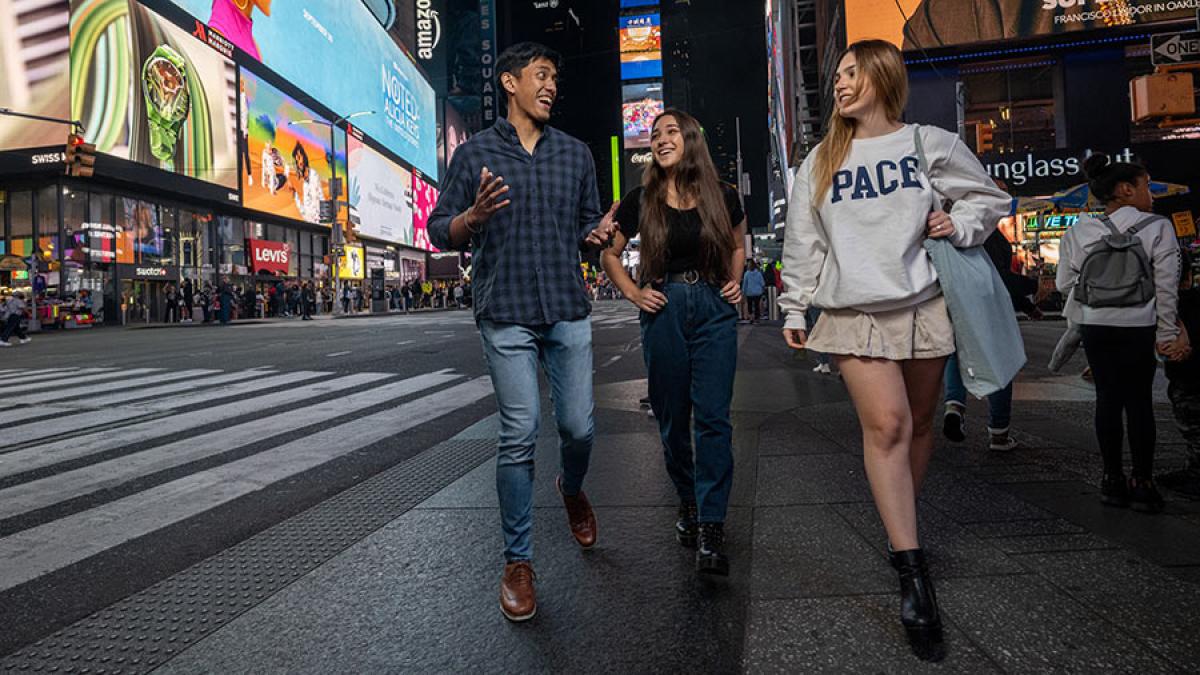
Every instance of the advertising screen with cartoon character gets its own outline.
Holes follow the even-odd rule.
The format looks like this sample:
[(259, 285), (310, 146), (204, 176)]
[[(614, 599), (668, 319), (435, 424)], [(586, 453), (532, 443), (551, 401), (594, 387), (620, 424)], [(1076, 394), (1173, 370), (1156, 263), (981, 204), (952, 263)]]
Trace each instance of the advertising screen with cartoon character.
[(436, 128), (437, 124), (435, 92), (410, 59), (362, 2), (346, 0), (307, 0), (303, 3), (265, 0), (169, 0), (229, 40), (245, 54), (263, 64), (340, 116), (367, 111), (375, 114), (356, 118), (354, 124), (407, 162), (436, 179), (438, 173)]
[(235, 73), (233, 63), (170, 22), (133, 0), (73, 0), (71, 4), (70, 39), (70, 117), (84, 123), (86, 140), (96, 144), (97, 151), (234, 189), (238, 189), (234, 99)]
[(623, 80), (663, 77), (661, 46), (661, 21), (658, 13), (619, 17), (619, 33), (621, 68), (621, 76)]
[(344, 252), (338, 259), (338, 278), (345, 280), (360, 280), (365, 279), (366, 273), (364, 258), (364, 250), (361, 244), (349, 244), (344, 247)]
[(885, 39), (907, 50), (928, 49), (974, 43), (1027, 38), (1088, 30), (1108, 29), (1195, 18), (1198, 3), (1194, 0), (1124, 0), (1116, 1), (1094, 0), (845, 0), (847, 38), (849, 42), (865, 39)]
[[(314, 112), (242, 68), (240, 81), (243, 118), (238, 128), (243, 129), (243, 167), (247, 170), (243, 180), (243, 205), (247, 208), (314, 223), (320, 222), (320, 201), (330, 199), (333, 150), (330, 146), (330, 132), (327, 124), (305, 123), (309, 120), (324, 120)], [(338, 128), (334, 133), (337, 146), (338, 176), (346, 178), (345, 132)], [(346, 223), (346, 212), (342, 208), (338, 221)]]

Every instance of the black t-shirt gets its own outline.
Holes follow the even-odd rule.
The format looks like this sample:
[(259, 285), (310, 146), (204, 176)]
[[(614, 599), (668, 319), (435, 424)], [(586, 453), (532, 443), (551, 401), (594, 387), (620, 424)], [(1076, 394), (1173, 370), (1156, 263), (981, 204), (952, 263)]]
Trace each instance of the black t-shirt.
[[(701, 229), (701, 220), (697, 209), (677, 210), (668, 206), (666, 210), (668, 234), (665, 272), (674, 273), (697, 270), (700, 263)], [(630, 240), (637, 235), (639, 228), (643, 187), (637, 187), (626, 195), (614, 216), (624, 236)], [(737, 191), (728, 185), (722, 185), (731, 227), (736, 228), (745, 218)]]
[(1165, 365), (1165, 374), (1169, 380), (1183, 383), (1200, 384), (1200, 287), (1194, 287), (1179, 292), (1177, 308), (1179, 318), (1187, 332), (1193, 348), (1193, 355), (1185, 361), (1178, 363), (1167, 361)]

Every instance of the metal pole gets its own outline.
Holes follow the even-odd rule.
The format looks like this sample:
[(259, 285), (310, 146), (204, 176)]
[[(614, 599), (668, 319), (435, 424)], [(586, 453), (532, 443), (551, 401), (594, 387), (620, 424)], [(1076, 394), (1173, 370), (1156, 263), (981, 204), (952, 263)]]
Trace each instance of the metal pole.
[[(334, 247), (340, 238), (336, 234), (339, 226), (338, 221), (338, 203), (339, 197), (337, 189), (337, 175), (335, 137), (335, 122), (329, 125), (330, 133), (331, 163), (332, 167), (331, 196), (334, 206), (333, 216), (331, 228), (331, 241), (335, 242)], [(337, 308), (340, 302), (340, 280), (338, 274), (339, 255), (334, 252), (333, 261), (334, 278), (333, 282), (335, 294), (334, 301), (334, 314), (337, 314)], [(336, 251), (335, 247), (330, 249)]]

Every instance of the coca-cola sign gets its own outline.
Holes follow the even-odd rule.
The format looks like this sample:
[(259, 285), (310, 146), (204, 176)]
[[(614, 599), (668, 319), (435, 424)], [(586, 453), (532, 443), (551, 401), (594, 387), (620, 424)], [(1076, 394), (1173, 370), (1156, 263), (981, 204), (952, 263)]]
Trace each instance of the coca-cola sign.
[(248, 239), (247, 244), (251, 257), (252, 267), (255, 272), (269, 272), (282, 275), (287, 275), (290, 258), (290, 253), (288, 245), (284, 243), (264, 240)]

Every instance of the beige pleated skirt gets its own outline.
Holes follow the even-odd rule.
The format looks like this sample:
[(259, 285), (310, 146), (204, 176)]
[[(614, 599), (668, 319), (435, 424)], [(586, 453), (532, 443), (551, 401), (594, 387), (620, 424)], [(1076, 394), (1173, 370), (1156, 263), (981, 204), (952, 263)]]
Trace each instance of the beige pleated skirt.
[(870, 314), (848, 309), (833, 309), (823, 310), (809, 337), (807, 348), (822, 353), (894, 360), (928, 359), (944, 357), (955, 352), (954, 331), (943, 296), (939, 295), (916, 306), (895, 310)]

